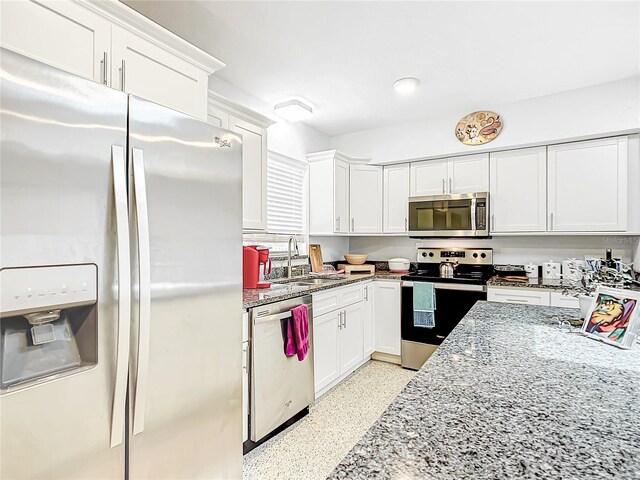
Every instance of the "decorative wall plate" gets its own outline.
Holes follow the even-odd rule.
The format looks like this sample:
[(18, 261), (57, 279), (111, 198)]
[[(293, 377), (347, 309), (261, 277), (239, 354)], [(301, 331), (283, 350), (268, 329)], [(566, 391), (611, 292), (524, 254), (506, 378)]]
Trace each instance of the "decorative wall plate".
[(503, 126), (502, 120), (497, 113), (489, 111), (478, 111), (467, 115), (460, 120), (457, 125), (455, 131), (456, 136), (461, 143), (468, 145), (480, 145), (490, 142), (498, 136)]

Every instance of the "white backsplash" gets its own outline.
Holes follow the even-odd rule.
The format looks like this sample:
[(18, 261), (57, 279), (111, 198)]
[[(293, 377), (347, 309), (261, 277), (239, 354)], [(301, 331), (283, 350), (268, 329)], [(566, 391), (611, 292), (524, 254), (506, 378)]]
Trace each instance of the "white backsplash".
[[(550, 236), (512, 237), (496, 237), (484, 240), (464, 239), (412, 239), (404, 237), (350, 237), (349, 242), (349, 250), (353, 253), (369, 253), (369, 260), (381, 261), (396, 257), (405, 257), (415, 262), (417, 246), (434, 247), (486, 247), (494, 249), (494, 264), (524, 264), (530, 262), (538, 264), (549, 260), (560, 261), (566, 258), (581, 258), (585, 256), (604, 257), (606, 248), (612, 248), (614, 258), (620, 258), (629, 263), (634, 257), (640, 262), (640, 236)], [(318, 238), (323, 248), (323, 254), (325, 238)]]

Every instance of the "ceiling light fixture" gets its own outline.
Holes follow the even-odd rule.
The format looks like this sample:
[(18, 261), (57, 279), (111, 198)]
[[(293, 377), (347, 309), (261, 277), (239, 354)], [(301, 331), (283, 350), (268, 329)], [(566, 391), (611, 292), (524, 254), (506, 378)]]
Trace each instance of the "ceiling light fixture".
[(274, 112), (278, 115), (291, 122), (301, 121), (311, 117), (313, 113), (313, 106), (303, 99), (297, 98), (291, 98), (274, 106)]
[(394, 83), (394, 89), (399, 93), (403, 95), (407, 95), (413, 93), (420, 81), (417, 78), (409, 77), (406, 78), (402, 78), (398, 80)]

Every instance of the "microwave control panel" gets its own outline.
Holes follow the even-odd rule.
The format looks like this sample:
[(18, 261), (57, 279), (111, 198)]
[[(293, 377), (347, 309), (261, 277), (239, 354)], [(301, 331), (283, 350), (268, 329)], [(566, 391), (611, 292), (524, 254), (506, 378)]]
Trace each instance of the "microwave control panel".
[(487, 210), (486, 206), (487, 202), (485, 199), (478, 199), (476, 206), (476, 230), (485, 230), (487, 227)]

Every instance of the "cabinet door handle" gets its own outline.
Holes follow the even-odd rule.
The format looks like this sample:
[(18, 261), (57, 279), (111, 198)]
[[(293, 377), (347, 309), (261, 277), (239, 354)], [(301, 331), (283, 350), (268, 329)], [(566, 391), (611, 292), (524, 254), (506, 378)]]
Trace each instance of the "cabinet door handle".
[(491, 216), (491, 229), (492, 231), (495, 230), (495, 216), (493, 213)]
[(445, 194), (446, 192), (446, 187), (445, 180), (443, 177), (442, 182), (442, 193)]
[(404, 222), (405, 226), (405, 232), (409, 231), (408, 230), (408, 220), (405, 216)]
[(365, 298), (364, 296), (365, 301), (368, 301), (368, 286), (365, 286), (364, 288)]
[(342, 328), (342, 312), (339, 312), (339, 316), (338, 318), (339, 322), (338, 327), (340, 331)]
[(339, 217), (336, 217), (335, 226), (335, 230), (338, 231), (339, 231)]
[(108, 83), (107, 76), (107, 52), (103, 52), (103, 58), (100, 62), (101, 70), (101, 83), (105, 85), (109, 84)]
[(126, 71), (126, 66), (124, 58), (121, 62), (121, 65), (119, 69), (121, 86), (121, 91), (125, 91)]
[(353, 217), (351, 220), (351, 228), (352, 232), (355, 232), (355, 220)]
[(553, 230), (554, 228), (554, 214), (552, 211), (550, 214), (550, 228), (548, 229)]
[(347, 312), (345, 311), (343, 312), (344, 318), (344, 329), (347, 329)]
[(449, 193), (452, 193), (453, 188), (452, 187), (452, 178), (449, 178)]

